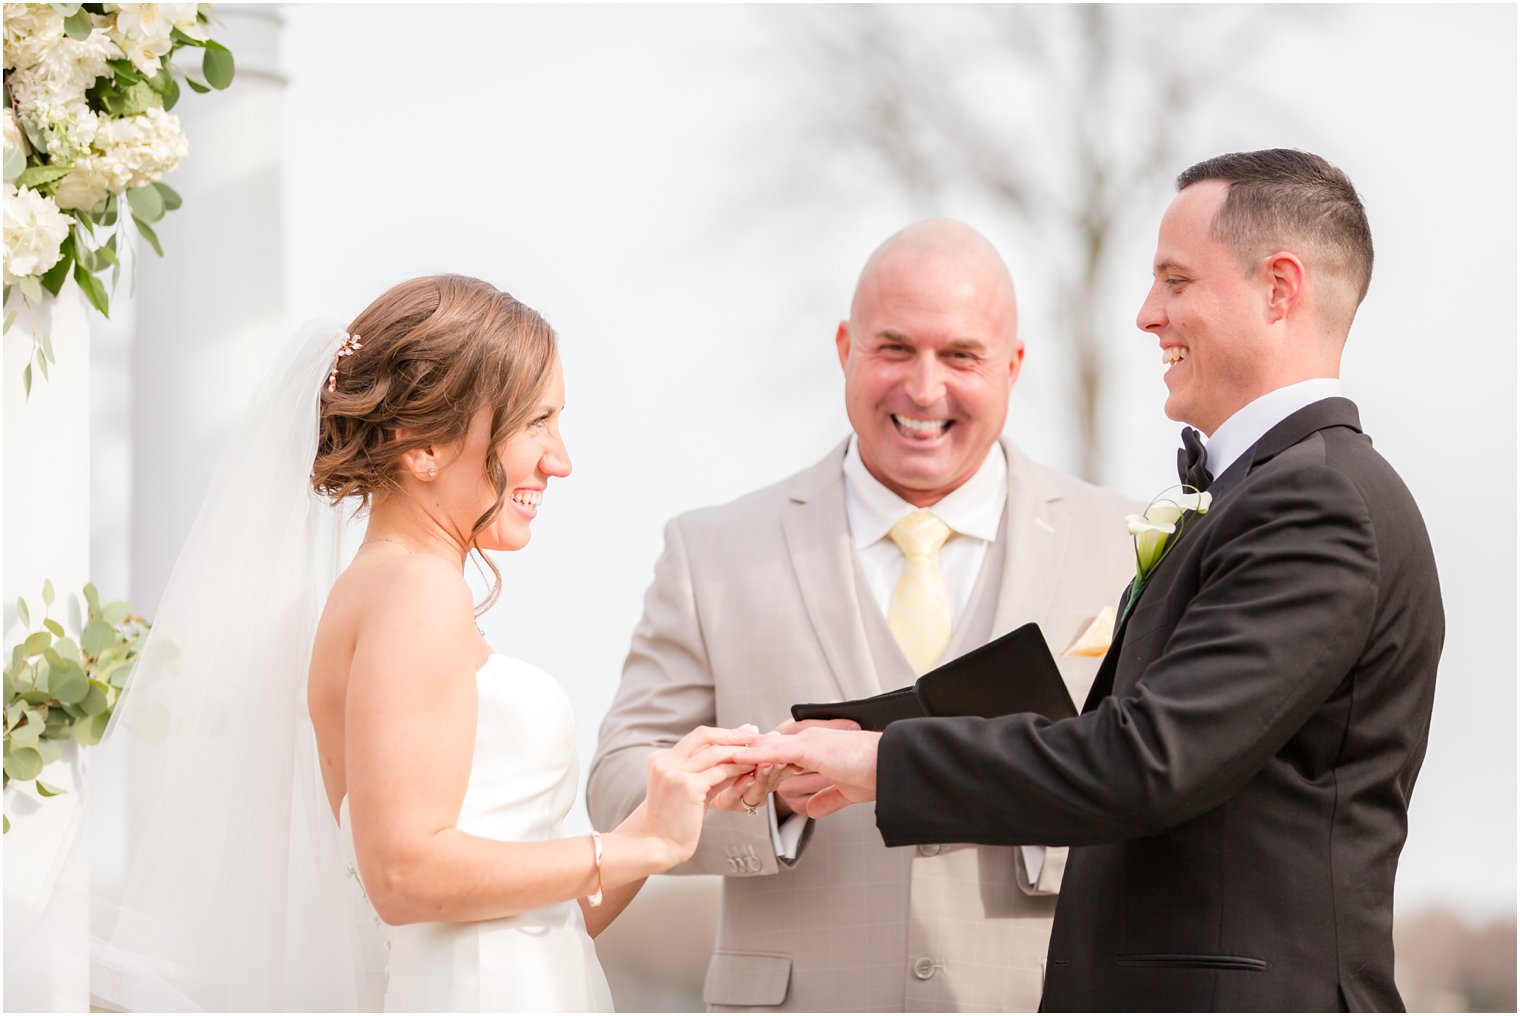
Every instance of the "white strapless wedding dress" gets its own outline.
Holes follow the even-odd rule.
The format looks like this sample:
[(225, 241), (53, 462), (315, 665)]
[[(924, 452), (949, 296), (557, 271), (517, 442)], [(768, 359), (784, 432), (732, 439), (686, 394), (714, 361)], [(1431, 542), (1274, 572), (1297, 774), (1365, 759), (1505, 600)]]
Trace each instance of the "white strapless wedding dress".
[[(612, 998), (576, 901), (566, 901), (512, 917), (470, 923), (432, 922), (385, 928), (389, 941), (389, 971), (384, 1000), (385, 1011), (485, 1012), (494, 1011), (612, 1011)], [(561, 686), (543, 669), (494, 653), (476, 674), (479, 705), (472, 767), (456, 827), (472, 835), (504, 841), (539, 841), (563, 838), (562, 824), (577, 795), (578, 773), (572, 707)], [(339, 808), (344, 857), (352, 873), (357, 871), (346, 797)], [(588, 841), (583, 848), (589, 861), (592, 852)]]

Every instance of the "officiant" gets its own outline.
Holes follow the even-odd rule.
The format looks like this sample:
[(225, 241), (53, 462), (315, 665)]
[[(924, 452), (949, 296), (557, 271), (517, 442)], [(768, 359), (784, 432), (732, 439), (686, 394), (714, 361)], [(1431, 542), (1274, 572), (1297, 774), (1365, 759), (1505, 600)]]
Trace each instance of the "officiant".
[[(989, 241), (961, 222), (938, 220), (912, 225), (885, 241), (868, 259), (835, 337), (852, 434), (804, 471), (720, 507), (691, 511), (668, 522), (664, 545), (589, 776), (588, 803), (595, 826), (608, 829), (634, 809), (644, 793), (646, 757), (701, 724), (785, 726), (793, 703), (857, 698), (909, 685), (925, 671), (1032, 620), (1040, 623), (1075, 702), (1086, 696), (1107, 641), (1105, 614), (1133, 564), (1123, 519), (1138, 505), (1030, 460), (1002, 432), (1023, 357), (1013, 280)], [(768, 1008), (782, 1011), (1033, 1010), (1040, 997), (1043, 961), (1066, 851), (1031, 842), (991, 847), (947, 841), (886, 848), (867, 814), (846, 814), (816, 825), (803, 813), (819, 779), (797, 776), (744, 814), (710, 813), (696, 856), (676, 873), (725, 875), (718, 941), (703, 995), (710, 1008)]]

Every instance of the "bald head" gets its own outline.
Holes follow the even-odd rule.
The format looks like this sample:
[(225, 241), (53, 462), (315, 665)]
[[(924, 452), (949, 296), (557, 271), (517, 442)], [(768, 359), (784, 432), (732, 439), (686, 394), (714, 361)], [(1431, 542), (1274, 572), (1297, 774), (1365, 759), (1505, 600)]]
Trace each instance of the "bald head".
[(888, 238), (869, 257), (858, 280), (851, 306), (851, 321), (858, 321), (863, 311), (888, 293), (918, 290), (952, 302), (995, 323), (1004, 347), (1011, 354), (1017, 329), (1017, 307), (1013, 280), (1005, 262), (990, 242), (976, 230), (958, 220), (940, 218), (914, 223)]
[(845, 376), (846, 405), (862, 462), (876, 479), (908, 503), (922, 508), (933, 504), (976, 474), (1003, 429), (1011, 388), (1022, 362), (1023, 348), (1017, 337), (1017, 313), (1013, 284), (1006, 265), (988, 240), (963, 223), (942, 219), (918, 223), (892, 236), (871, 255), (856, 286), (849, 320), (838, 325), (836, 345)]

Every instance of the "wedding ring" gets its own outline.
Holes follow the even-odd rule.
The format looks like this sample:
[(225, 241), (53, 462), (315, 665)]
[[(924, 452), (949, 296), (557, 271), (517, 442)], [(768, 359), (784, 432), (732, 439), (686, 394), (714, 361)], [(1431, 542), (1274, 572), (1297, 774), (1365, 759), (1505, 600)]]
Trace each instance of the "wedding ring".
[(745, 799), (741, 797), (741, 802), (746, 809), (747, 815), (752, 816), (756, 815), (758, 812), (759, 804), (752, 804)]

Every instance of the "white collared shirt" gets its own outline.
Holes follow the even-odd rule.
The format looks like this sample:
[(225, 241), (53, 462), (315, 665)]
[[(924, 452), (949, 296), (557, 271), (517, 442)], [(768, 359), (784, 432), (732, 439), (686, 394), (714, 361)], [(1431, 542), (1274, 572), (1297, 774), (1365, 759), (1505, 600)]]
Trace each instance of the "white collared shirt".
[[(995, 442), (977, 471), (965, 482), (930, 508), (918, 509), (887, 488), (869, 472), (859, 454), (857, 437), (851, 435), (843, 467), (847, 518), (852, 541), (872, 596), (885, 617), (889, 609), (891, 594), (905, 569), (906, 557), (887, 534), (904, 515), (921, 510), (933, 514), (953, 530), (937, 557), (946, 586), (953, 629), (964, 613), (985, 560), (987, 548), (996, 538), (1008, 495), (1007, 461), (1000, 445)], [(794, 860), (807, 818), (794, 814), (779, 823), (772, 797), (768, 807), (772, 841), (779, 858)], [(1026, 861), (1037, 880), (1043, 857), (1043, 848), (1026, 848)]]
[(1007, 462), (1001, 446), (995, 442), (977, 471), (964, 483), (929, 508), (918, 509), (887, 488), (869, 472), (860, 456), (857, 437), (851, 436), (844, 463), (846, 510), (852, 540), (871, 593), (885, 617), (890, 607), (890, 598), (906, 566), (906, 557), (890, 538), (889, 531), (903, 516), (916, 511), (928, 512), (950, 527), (952, 533), (940, 550), (937, 560), (946, 585), (953, 629), (964, 614), (984, 562), (987, 548), (996, 538), (1008, 497)]
[(1257, 398), (1229, 417), (1206, 441), (1207, 467), (1211, 476), (1217, 478), (1245, 452), (1275, 426), (1294, 413), (1318, 401), (1344, 395), (1339, 378), (1315, 378), (1285, 386)]

